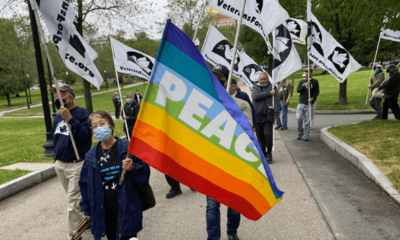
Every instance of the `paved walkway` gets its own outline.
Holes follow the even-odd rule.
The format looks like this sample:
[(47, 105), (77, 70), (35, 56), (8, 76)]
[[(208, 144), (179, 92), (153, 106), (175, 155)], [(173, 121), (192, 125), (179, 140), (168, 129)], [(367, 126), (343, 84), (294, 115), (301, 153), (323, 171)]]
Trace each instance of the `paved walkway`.
[[(27, 106), (21, 106), (23, 107), (19, 107), (8, 109), (6, 109), (0, 110), (0, 117), (5, 117), (9, 118), (14, 117), (25, 117), (36, 118), (40, 118), (45, 117), (42, 115), (33, 116), (29, 115), (21, 115), (15, 116), (11, 115), (3, 116), (6, 112), (7, 113), (23, 109), (27, 109)], [(96, 95), (108, 92), (113, 92), (117, 89), (114, 88), (113, 89), (101, 91), (102, 92), (93, 92), (92, 95)], [(133, 84), (125, 85), (124, 88), (127, 88), (136, 86), (143, 85), (143, 82), (139, 82)], [(31, 109), (33, 107), (43, 106), (42, 105), (42, 103), (33, 103), (35, 104), (30, 104)], [(81, 98), (85, 96), (83, 95), (78, 95), (80, 96), (76, 96), (76, 98)], [(49, 101), (49, 105), (50, 104), (53, 102)]]

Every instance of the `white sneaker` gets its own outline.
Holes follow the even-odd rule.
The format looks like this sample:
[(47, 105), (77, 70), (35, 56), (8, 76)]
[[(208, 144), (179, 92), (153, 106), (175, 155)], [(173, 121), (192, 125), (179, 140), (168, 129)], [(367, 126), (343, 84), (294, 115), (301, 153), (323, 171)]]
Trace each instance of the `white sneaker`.
[(133, 237), (128, 240), (138, 240), (138, 238), (134, 237)]

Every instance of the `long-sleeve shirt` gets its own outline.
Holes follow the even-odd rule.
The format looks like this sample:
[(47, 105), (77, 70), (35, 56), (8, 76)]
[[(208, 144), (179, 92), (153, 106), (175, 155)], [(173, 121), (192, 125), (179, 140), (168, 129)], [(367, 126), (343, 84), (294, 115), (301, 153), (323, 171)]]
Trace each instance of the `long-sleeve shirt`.
[[(307, 87), (305, 86), (308, 80), (306, 79), (301, 80), (298, 85), (297, 90), (298, 93), (300, 93), (299, 99), (299, 103), (307, 105), (308, 103), (309, 98), (314, 98), (313, 99), (312, 104), (317, 100), (317, 96), (319, 95), (319, 85), (318, 80), (311, 78), (310, 83), (311, 84)], [(310, 90), (310, 97), (308, 91), (309, 87), (311, 87)]]

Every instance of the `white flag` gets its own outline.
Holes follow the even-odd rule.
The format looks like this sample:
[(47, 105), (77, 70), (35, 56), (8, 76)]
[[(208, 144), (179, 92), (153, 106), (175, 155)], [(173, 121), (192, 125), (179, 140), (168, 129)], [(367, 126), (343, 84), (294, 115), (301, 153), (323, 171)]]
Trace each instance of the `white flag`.
[(293, 42), (301, 44), (306, 45), (307, 29), (307, 23), (304, 21), (299, 19), (289, 18), (290, 19), (286, 20), (286, 25), (291, 35), (292, 40)]
[(382, 39), (390, 40), (393, 41), (400, 42), (400, 31), (394, 31), (390, 29), (386, 29), (382, 31), (380, 36), (381, 36)]
[(308, 55), (310, 59), (316, 64), (327, 71), (333, 76), (340, 82), (342, 83), (345, 81), (349, 74), (358, 70), (362, 67), (349, 53), (346, 49), (333, 38), (322, 26), (315, 16), (311, 13), (311, 4), (308, 0), (308, 27), (310, 28), (309, 32), (310, 34), (308, 37)]
[[(272, 32), (274, 28), (282, 24), (289, 16), (285, 9), (281, 6), (277, 0), (254, 0), (250, 1), (246, 1), (243, 18), (243, 24), (251, 28), (260, 33), (266, 42), (268, 47), (271, 48), (268, 38), (268, 34)], [(209, 6), (238, 21), (241, 11), (242, 0), (208, 0)]]
[(286, 23), (284, 23), (276, 28), (273, 34), (273, 55), (274, 57), (272, 66), (273, 66), (272, 74), (274, 83), (278, 83), (288, 76), (292, 74), (298, 70), (302, 68), (302, 63), (299, 55), (293, 43), (291, 38), (291, 34), (286, 26)]
[(67, 68), (79, 75), (99, 89), (103, 79), (93, 62), (97, 55), (96, 51), (88, 44), (84, 40), (74, 27), (73, 24), (76, 14), (71, 4), (66, 0), (39, 0), (41, 1), (30, 0), (32, 7), (38, 8), (40, 11), (51, 36), (51, 38), (59, 52), (59, 53)]
[(233, 71), (233, 75), (240, 78), (243, 78), (243, 75), (241, 73), (243, 69), (243, 62), (241, 59), (239, 51), (236, 51), (236, 54), (233, 54), (234, 45), (227, 39), (214, 27), (210, 25), (207, 36), (203, 45), (202, 54), (206, 60), (212, 64), (213, 66), (222, 65), (226, 66), (229, 70), (232, 61), (233, 55), (235, 55), (234, 62), (235, 62)]
[[(242, 78), (244, 82), (250, 89), (251, 90), (253, 86), (257, 84), (259, 79), (260, 74), (265, 71), (252, 59), (244, 52), (241, 52), (241, 56), (244, 64), (243, 73), (243, 78)], [(268, 76), (270, 80), (271, 80), (270, 76)]]
[(115, 66), (118, 72), (124, 73), (143, 78), (148, 80), (150, 76), (155, 60), (154, 58), (134, 49), (131, 48), (121, 43), (113, 38), (111, 38), (111, 43), (114, 50)]

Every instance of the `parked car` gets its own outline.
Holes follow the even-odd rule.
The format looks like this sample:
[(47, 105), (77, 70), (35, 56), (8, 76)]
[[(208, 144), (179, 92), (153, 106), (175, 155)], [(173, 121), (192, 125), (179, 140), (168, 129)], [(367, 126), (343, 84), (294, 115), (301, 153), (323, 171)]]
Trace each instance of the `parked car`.
[(31, 90), (39, 90), (41, 88), (38, 86), (35, 86), (31, 87)]

